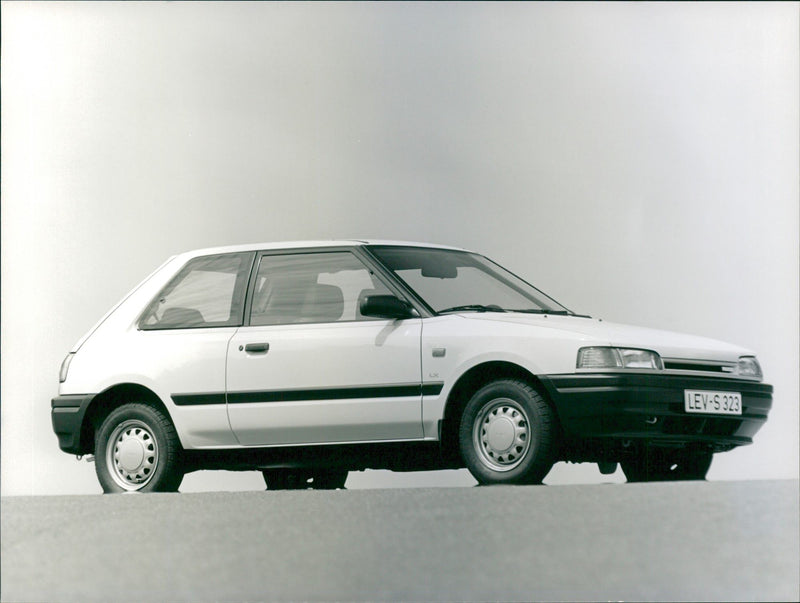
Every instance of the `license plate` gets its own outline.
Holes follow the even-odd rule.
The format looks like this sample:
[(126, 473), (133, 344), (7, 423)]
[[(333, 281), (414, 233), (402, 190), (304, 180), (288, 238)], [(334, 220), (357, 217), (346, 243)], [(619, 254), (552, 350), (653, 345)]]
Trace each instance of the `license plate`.
[(690, 413), (737, 415), (742, 415), (742, 405), (741, 394), (737, 392), (726, 392), (694, 390), (684, 390), (685, 412)]

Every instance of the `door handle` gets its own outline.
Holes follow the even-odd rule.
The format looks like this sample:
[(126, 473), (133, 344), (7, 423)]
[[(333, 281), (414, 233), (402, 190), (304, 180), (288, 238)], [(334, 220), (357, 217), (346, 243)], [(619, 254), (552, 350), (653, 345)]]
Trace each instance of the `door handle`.
[(248, 353), (265, 353), (269, 351), (269, 343), (252, 343), (244, 345), (244, 351)]

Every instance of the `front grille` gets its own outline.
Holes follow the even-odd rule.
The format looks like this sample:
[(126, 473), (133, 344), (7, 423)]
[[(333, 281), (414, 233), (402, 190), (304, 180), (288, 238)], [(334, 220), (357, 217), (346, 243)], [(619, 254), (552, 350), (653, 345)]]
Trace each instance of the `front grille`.
[(664, 361), (664, 369), (701, 371), (722, 373), (726, 372), (730, 372), (730, 370), (725, 370), (725, 366), (715, 364), (697, 363), (691, 363), (680, 361)]
[(736, 363), (715, 361), (697, 360), (675, 359), (664, 358), (663, 362), (665, 370), (673, 370), (711, 373), (717, 375), (730, 375), (734, 373), (736, 367)]

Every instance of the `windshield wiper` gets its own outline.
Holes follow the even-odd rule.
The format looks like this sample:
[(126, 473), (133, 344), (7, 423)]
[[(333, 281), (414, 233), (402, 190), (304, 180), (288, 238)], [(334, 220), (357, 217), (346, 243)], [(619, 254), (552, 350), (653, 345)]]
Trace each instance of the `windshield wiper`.
[(449, 313), (450, 312), (472, 311), (477, 312), (506, 312), (507, 310), (495, 305), (468, 304), (466, 305), (455, 306), (437, 311), (437, 314)]
[(541, 314), (564, 315), (573, 315), (572, 311), (566, 310), (561, 310), (539, 309), (515, 309), (507, 311), (514, 312), (534, 314)]

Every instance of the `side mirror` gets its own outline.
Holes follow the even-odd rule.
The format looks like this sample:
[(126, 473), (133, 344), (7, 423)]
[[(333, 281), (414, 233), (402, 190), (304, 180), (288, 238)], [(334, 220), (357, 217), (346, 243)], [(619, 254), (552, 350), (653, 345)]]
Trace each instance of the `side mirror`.
[(415, 312), (412, 306), (406, 302), (392, 295), (373, 295), (365, 297), (361, 302), (360, 307), (360, 313), (364, 316), (392, 319), (404, 319), (413, 317)]

